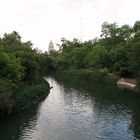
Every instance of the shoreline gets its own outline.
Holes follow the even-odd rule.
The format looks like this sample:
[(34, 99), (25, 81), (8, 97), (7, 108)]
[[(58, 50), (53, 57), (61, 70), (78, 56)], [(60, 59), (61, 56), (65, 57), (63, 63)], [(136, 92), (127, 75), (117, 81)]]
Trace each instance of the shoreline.
[(125, 88), (131, 90), (135, 90), (136, 86), (136, 80), (131, 78), (122, 78), (117, 81), (117, 86), (121, 88)]
[(75, 78), (76, 78), (92, 81), (105, 82), (111, 84), (117, 85), (119, 87), (117, 88), (127, 89), (135, 93), (139, 93), (139, 92), (137, 88), (136, 81), (136, 79), (130, 78), (122, 78), (116, 75), (110, 74), (110, 75), (106, 73), (99, 71), (83, 70), (67, 70), (63, 71), (57, 71), (57, 73), (58, 73), (69, 76)]

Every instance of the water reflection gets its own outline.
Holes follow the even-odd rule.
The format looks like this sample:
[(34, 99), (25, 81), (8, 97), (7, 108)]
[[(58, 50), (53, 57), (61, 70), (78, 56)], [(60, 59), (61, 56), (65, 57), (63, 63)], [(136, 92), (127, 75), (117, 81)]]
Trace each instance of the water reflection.
[(50, 78), (49, 76), (48, 80), (53, 88), (47, 98), (39, 105), (14, 115), (8, 117), (0, 121), (0, 132), (5, 132), (0, 134), (0, 140), (94, 140), (92, 139), (99, 140), (103, 139), (112, 140), (127, 140), (140, 139), (140, 113), (139, 108), (140, 106), (139, 97), (133, 96), (132, 94), (128, 94), (128, 91), (120, 91), (117, 87), (102, 83), (94, 83), (73, 79), (69, 79), (62, 77), (58, 77)]
[(22, 111), (22, 112), (11, 115), (5, 118), (1, 118), (0, 121), (0, 140), (16, 140), (23, 136), (24, 137), (29, 137), (30, 133), (33, 131), (36, 124), (37, 116), (37, 106), (34, 106), (30, 108), (30, 109)]
[[(78, 99), (79, 98), (84, 97), (85, 101), (89, 99), (88, 103), (89, 102), (91, 102), (92, 106), (92, 114), (94, 114), (94, 116), (92, 116), (92, 127), (94, 126), (98, 128), (96, 130), (94, 127), (94, 132), (91, 132), (95, 134), (94, 137), (95, 139), (95, 135), (98, 135), (99, 139), (109, 138), (112, 139), (140, 139), (140, 112), (139, 110), (140, 104), (139, 100), (140, 98), (139, 96), (135, 96), (131, 93), (128, 91), (123, 91), (112, 85), (110, 85), (103, 83), (99, 83), (87, 82), (74, 79), (72, 79), (61, 77), (55, 77), (56, 80), (60, 82), (58, 83), (65, 86), (65, 93), (69, 93), (68, 92), (71, 87), (76, 90), (77, 95), (79, 95)], [(101, 129), (103, 134), (100, 133), (99, 129)]]

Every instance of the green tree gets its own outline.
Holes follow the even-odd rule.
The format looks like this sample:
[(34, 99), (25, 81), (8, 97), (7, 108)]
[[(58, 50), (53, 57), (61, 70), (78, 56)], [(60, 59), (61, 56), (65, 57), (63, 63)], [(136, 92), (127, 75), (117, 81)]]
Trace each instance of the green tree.
[(13, 55), (9, 54), (9, 55), (4, 52), (1, 50), (0, 55), (0, 77), (2, 78), (6, 78), (10, 79), (15, 82), (19, 80), (20, 80), (21, 76), (21, 65), (19, 59), (15, 59), (17, 58)]
[(110, 68), (111, 62), (108, 51), (105, 47), (97, 45), (95, 46), (94, 46), (85, 59), (85, 63), (87, 63), (87, 67), (92, 67), (96, 69), (99, 68), (107, 68), (108, 70), (109, 66)]
[(75, 68), (85, 68), (84, 58), (86, 57), (87, 53), (87, 49), (83, 47), (84, 48), (74, 48), (71, 53), (72, 58), (71, 56), (72, 65), (73, 64)]

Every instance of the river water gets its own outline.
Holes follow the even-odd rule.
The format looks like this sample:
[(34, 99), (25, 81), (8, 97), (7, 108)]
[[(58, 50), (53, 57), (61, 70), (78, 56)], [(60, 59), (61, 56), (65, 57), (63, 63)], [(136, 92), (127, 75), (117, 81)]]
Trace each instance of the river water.
[(79, 80), (77, 79), (68, 79), (63, 77), (59, 77), (51, 78), (49, 76), (48, 81), (53, 88), (51, 89), (50, 93), (45, 100), (38, 105), (33, 106), (30, 108), (2, 119), (0, 119), (0, 140), (140, 140), (140, 97), (133, 95), (127, 91), (123, 91), (119, 89), (115, 86), (102, 83), (97, 83)]

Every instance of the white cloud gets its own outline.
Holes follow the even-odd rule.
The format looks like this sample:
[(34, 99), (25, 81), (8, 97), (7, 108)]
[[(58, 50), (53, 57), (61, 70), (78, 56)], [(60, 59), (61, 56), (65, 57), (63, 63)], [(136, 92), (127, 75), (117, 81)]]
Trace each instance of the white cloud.
[(47, 50), (48, 44), (51, 39), (52, 39), (54, 43), (59, 43), (61, 37), (66, 37), (67, 39), (71, 39), (75, 37), (80, 38), (84, 40), (92, 39), (97, 36), (99, 36), (101, 28), (101, 24), (105, 21), (113, 22), (117, 22), (120, 24), (124, 24), (126, 23), (132, 25), (136, 20), (140, 20), (140, 14), (139, 16), (140, 11), (139, 7), (140, 3), (139, 0), (0, 0), (0, 20), (1, 18), (0, 27), (0, 33), (1, 35), (6, 32), (11, 32), (15, 30), (19, 32), (23, 38), (23, 40), (31, 40), (35, 45), (37, 47), (43, 50)]

